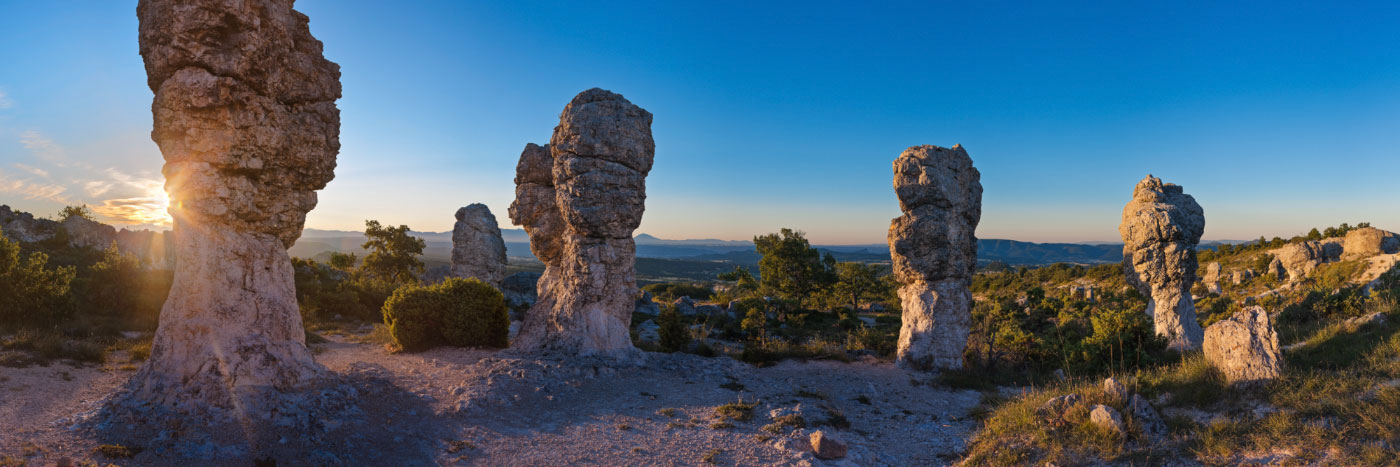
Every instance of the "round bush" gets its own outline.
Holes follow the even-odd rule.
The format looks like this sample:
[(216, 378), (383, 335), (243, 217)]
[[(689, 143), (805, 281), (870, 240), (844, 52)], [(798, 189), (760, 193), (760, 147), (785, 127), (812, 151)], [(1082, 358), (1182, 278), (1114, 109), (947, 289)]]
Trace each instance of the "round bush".
[(450, 278), (438, 284), (429, 286), (408, 285), (397, 289), (384, 303), (383, 316), (393, 338), (405, 351), (418, 351), (441, 345), (465, 347), (506, 347), (508, 343), (508, 317), (503, 295), (493, 287), (476, 279)]

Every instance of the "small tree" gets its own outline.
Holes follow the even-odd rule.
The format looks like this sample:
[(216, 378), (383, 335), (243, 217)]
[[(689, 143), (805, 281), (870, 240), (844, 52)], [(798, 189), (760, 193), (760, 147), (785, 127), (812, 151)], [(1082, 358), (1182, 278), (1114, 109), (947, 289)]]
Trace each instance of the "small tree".
[(345, 253), (331, 252), (328, 263), (333, 268), (345, 271), (350, 271), (356, 266), (358, 259), (354, 253)]
[(757, 252), (762, 255), (759, 265), (761, 278), (760, 283), (764, 290), (798, 302), (835, 282), (835, 260), (829, 253), (824, 255), (818, 250), (810, 246), (803, 233), (784, 228), (780, 232), (754, 237), (754, 242)]
[(58, 221), (65, 221), (73, 217), (77, 217), (89, 220), (95, 220), (92, 212), (85, 204), (78, 206), (65, 206), (58, 214)]
[(418, 275), (424, 273), (424, 264), (419, 258), (422, 254), (425, 244), (424, 240), (409, 235), (409, 227), (403, 224), (398, 227), (383, 227), (377, 220), (367, 220), (365, 234), (367, 241), (361, 246), (369, 251), (362, 262), (361, 271), (374, 278), (396, 284), (404, 284), (415, 283)]
[(691, 341), (691, 336), (688, 328), (684, 323), (674, 306), (667, 305), (663, 307), (657, 318), (659, 329), (659, 345), (666, 352), (684, 351)]
[(71, 266), (47, 268), (48, 256), (41, 252), (32, 252), (25, 257), (21, 257), (21, 249), (18, 243), (10, 240), (0, 233), (0, 323), (39, 324), (54, 320), (67, 311), (70, 305), (69, 296), (70, 287), (75, 275), (75, 268)]
[(861, 300), (870, 295), (878, 294), (884, 285), (880, 280), (881, 267), (853, 262), (844, 262), (836, 264), (836, 282), (833, 287), (834, 291), (842, 297), (851, 308), (855, 308), (859, 306)]

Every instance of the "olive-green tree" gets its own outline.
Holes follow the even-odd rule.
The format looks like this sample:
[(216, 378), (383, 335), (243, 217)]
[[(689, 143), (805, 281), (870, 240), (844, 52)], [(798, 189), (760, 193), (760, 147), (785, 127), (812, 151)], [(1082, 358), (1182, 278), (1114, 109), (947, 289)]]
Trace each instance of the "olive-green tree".
[(395, 284), (403, 284), (416, 283), (418, 275), (424, 273), (424, 265), (420, 258), (426, 245), (424, 240), (411, 236), (409, 226), (388, 227), (382, 226), (377, 220), (367, 220), (365, 234), (367, 241), (361, 246), (368, 251), (359, 270), (372, 278)]
[(767, 292), (787, 299), (799, 302), (835, 282), (836, 276), (835, 271), (836, 261), (829, 253), (823, 254), (809, 244), (803, 233), (784, 228), (780, 232), (754, 237), (754, 242), (757, 252), (763, 256), (759, 263), (761, 287)]

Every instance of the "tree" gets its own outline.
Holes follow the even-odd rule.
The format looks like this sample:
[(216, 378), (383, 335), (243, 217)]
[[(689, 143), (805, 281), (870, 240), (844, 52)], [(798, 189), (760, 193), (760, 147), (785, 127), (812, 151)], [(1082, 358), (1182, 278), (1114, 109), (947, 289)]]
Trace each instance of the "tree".
[(348, 271), (354, 268), (358, 260), (357, 256), (353, 253), (345, 253), (331, 252), (328, 263), (333, 268), (344, 271)]
[(65, 206), (58, 214), (58, 221), (61, 222), (73, 217), (77, 217), (89, 220), (95, 220), (91, 210), (85, 205), (81, 205), (79, 206)]
[(663, 306), (657, 318), (659, 339), (659, 346), (666, 352), (684, 351), (690, 343), (692, 338), (688, 328), (673, 305)]
[(20, 244), (0, 235), (0, 322), (11, 323), (37, 324), (52, 320), (65, 311), (71, 284), (75, 275), (75, 268), (71, 266), (47, 268), (48, 256), (41, 252), (32, 252), (26, 257), (21, 257)]
[(1306, 239), (1309, 240), (1319, 240), (1323, 238), (1322, 233), (1318, 231), (1318, 229), (1314, 228), (1307, 234)]
[(824, 255), (818, 250), (810, 246), (803, 233), (784, 228), (780, 232), (754, 237), (755, 250), (763, 256), (759, 263), (762, 288), (788, 299), (799, 301), (817, 291), (828, 286), (835, 281), (835, 260), (829, 253)]
[(833, 286), (834, 291), (842, 297), (851, 308), (855, 308), (859, 306), (861, 300), (870, 295), (878, 294), (884, 285), (880, 279), (881, 267), (873, 265), (867, 265), (855, 262), (843, 262), (836, 265), (836, 282)]
[(409, 227), (403, 224), (398, 227), (383, 227), (377, 220), (367, 220), (365, 234), (367, 240), (361, 247), (370, 251), (364, 258), (361, 270), (371, 277), (396, 284), (406, 284), (415, 282), (418, 275), (424, 273), (424, 264), (418, 257), (422, 255), (425, 244), (424, 240), (409, 235)]

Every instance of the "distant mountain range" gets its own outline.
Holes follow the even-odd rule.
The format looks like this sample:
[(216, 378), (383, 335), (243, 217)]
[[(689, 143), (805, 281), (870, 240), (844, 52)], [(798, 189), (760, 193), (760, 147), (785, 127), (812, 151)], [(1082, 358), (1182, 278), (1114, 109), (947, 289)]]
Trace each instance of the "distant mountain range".
[[(1120, 261), (1122, 245), (1111, 243), (1092, 244), (1074, 243), (1038, 243), (999, 239), (981, 239), (979, 243), (979, 262), (1001, 261), (1013, 265), (1042, 265), (1062, 262), (1084, 264), (1100, 264)], [(680, 259), (703, 261), (726, 261), (741, 265), (757, 264), (759, 257), (751, 241), (707, 239), (663, 239), (644, 233), (636, 236), (637, 254), (641, 258)], [(324, 252), (359, 252), (363, 239), (362, 232), (305, 229), (301, 239), (289, 250), (293, 256), (312, 257)], [(889, 262), (888, 246), (884, 244), (861, 245), (814, 245), (819, 249), (829, 252), (840, 261)], [(450, 261), (451, 232), (411, 232), (415, 236), (425, 240), (425, 259), (433, 263)], [(521, 229), (502, 229), (502, 235), (507, 247), (507, 256), (534, 259), (529, 249), (528, 235)]]

